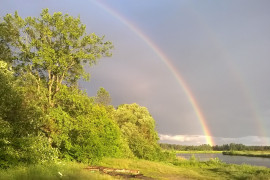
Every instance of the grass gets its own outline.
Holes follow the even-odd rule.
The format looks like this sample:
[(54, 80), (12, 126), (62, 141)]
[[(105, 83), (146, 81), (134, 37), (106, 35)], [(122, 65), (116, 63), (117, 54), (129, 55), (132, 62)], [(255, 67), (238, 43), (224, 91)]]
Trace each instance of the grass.
[(226, 151), (222, 153), (225, 155), (235, 155), (242, 156), (257, 157), (261, 157), (270, 158), (270, 151)]
[[(172, 162), (156, 162), (137, 159), (124, 159), (106, 158), (95, 165), (114, 168), (135, 170), (139, 170), (144, 176), (162, 180), (180, 179), (216, 180), (231, 179), (270, 179), (270, 168), (258, 167), (247, 165), (233, 165), (220, 162), (219, 159), (215, 159), (205, 162), (200, 162), (193, 158), (190, 160), (178, 159)], [(92, 172), (84, 169), (88, 165), (72, 162), (62, 162), (60, 163), (50, 163), (42, 165), (33, 165), (25, 167), (20, 166), (4, 170), (0, 170), (0, 179), (7, 180), (47, 180), (72, 179), (76, 180), (93, 179), (102, 179), (107, 180), (114, 179), (119, 179), (119, 177), (114, 177), (96, 172)]]
[(119, 159), (106, 158), (98, 164), (102, 166), (117, 168), (134, 169), (140, 170), (145, 176), (154, 178), (155, 179), (203, 179), (201, 180), (208, 179), (255, 179), (270, 179), (270, 168), (252, 166), (248, 165), (234, 165), (222, 163), (219, 159), (213, 159), (207, 162), (200, 162), (195, 159), (187, 160), (179, 159), (175, 161), (170, 163), (160, 162), (154, 162), (143, 160)]
[(198, 173), (198, 172), (191, 170), (188, 167), (184, 168), (186, 167), (181, 168), (169, 163), (159, 162), (155, 162), (143, 160), (120, 159), (119, 159), (106, 158), (99, 165), (103, 166), (116, 168), (133, 169), (138, 170), (145, 176), (150, 177), (156, 179), (168, 179), (187, 178), (204, 179), (206, 178)]
[(259, 167), (243, 164), (244, 165), (228, 164), (222, 162), (217, 158), (211, 160), (206, 162), (198, 162), (196, 159), (192, 158), (188, 161), (179, 161), (175, 163), (174, 164), (180, 167), (188, 167), (193, 170), (199, 173), (205, 177), (207, 177), (211, 179), (270, 179), (270, 169), (265, 167)]
[(92, 173), (89, 171), (84, 170), (84, 169), (87, 165), (74, 162), (60, 162), (58, 163), (51, 163), (40, 165), (42, 164), (36, 165), (31, 165), (26, 167), (24, 166), (20, 166), (5, 170), (0, 170), (0, 179), (3, 180), (57, 180), (61, 179), (66, 180), (75, 180), (94, 179), (107, 180), (111, 180), (114, 178), (110, 176), (97, 173)]

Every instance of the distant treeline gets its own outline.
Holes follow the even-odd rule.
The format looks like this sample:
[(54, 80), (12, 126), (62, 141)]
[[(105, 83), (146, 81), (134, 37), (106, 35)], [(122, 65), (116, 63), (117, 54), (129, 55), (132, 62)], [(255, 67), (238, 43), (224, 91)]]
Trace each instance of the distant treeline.
[(209, 144), (204, 144), (196, 146), (192, 145), (191, 146), (185, 145), (171, 144), (161, 143), (160, 146), (164, 149), (168, 150), (187, 151), (245, 151), (243, 150), (250, 151), (268, 151), (270, 150), (270, 146), (248, 146), (241, 144), (237, 144), (233, 143), (221, 145), (210, 146)]

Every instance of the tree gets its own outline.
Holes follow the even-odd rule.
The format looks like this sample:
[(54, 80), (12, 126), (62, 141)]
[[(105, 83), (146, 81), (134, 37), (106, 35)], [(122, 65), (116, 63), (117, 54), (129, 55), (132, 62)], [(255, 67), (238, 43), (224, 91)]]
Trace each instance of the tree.
[(135, 104), (125, 104), (118, 107), (114, 114), (115, 119), (119, 126), (124, 137), (128, 143), (131, 150), (134, 154), (136, 156), (139, 158), (152, 160), (156, 160), (161, 158), (162, 154), (160, 153), (161, 149), (157, 143), (158, 139), (158, 135), (155, 129), (155, 122), (154, 120), (146, 108), (138, 105), (134, 103)]
[(23, 19), (15, 12), (14, 16), (7, 14), (3, 19), (0, 25), (1, 31), (5, 32), (0, 38), (1, 44), (0, 48), (3, 48), (7, 51), (12, 50), (12, 64), (15, 71), (16, 75), (29, 74), (34, 77), (36, 86), (39, 92), (41, 86), (45, 86), (46, 88), (47, 99), (49, 106), (54, 107), (54, 98), (56, 94), (60, 89), (63, 84), (70, 86), (76, 85), (80, 78), (89, 79), (89, 74), (84, 71), (83, 64), (95, 65), (102, 56), (111, 56), (110, 49), (113, 47), (111, 42), (103, 42), (105, 36), (99, 37), (93, 33), (87, 35), (85, 31), (86, 27), (81, 22), (79, 17), (75, 18), (67, 14), (63, 15), (60, 11), (50, 16), (48, 9), (43, 9), (42, 12), (38, 18), (30, 17)]
[(12, 37), (13, 39), (14, 33), (11, 31), (13, 30), (8, 29), (8, 27), (4, 25), (5, 24), (1, 22), (1, 18), (0, 20), (0, 61), (6, 60), (4, 61), (8, 62), (11, 62), (12, 58), (11, 50), (9, 46), (9, 42), (10, 44)]
[(55, 100), (58, 106), (51, 109), (49, 115), (50, 122), (46, 128), (52, 139), (53, 146), (59, 149), (63, 157), (70, 159), (74, 159), (86, 163), (95, 161), (105, 156), (118, 157), (123, 155), (124, 145), (122, 141), (121, 132), (116, 122), (111, 119), (105, 107), (93, 103), (93, 99), (88, 97), (86, 93), (78, 89), (64, 86), (56, 95)]
[(14, 80), (13, 74), (14, 72), (8, 69), (8, 66), (6, 62), (0, 61), (0, 120), (5, 121), (6, 124), (17, 122), (20, 118), (22, 114), (21, 113), (21, 109), (22, 99), (16, 86), (13, 80)]
[(98, 90), (97, 95), (95, 99), (95, 102), (98, 104), (106, 106), (110, 105), (111, 101), (111, 98), (109, 92), (107, 91), (102, 87)]
[(31, 98), (25, 98), (26, 91), (29, 89), (23, 89), (20, 85), (21, 77), (17, 78), (13, 76), (14, 73), (11, 68), (9, 68), (6, 62), (0, 61), (0, 168), (6, 168), (12, 165), (17, 165), (21, 162), (30, 163), (34, 163), (53, 159), (57, 157), (57, 151), (49, 146), (49, 140), (36, 131), (39, 125), (39, 120), (44, 118), (39, 111), (39, 106), (35, 105), (35, 100), (31, 100)]
[(87, 80), (89, 76), (84, 69), (84, 65), (95, 65), (102, 56), (111, 56), (110, 49), (113, 47), (111, 42), (103, 42), (104, 37), (99, 37), (94, 34), (85, 34), (85, 25), (81, 24), (80, 18), (74, 18), (66, 14), (62, 15), (60, 12), (50, 15), (48, 9), (44, 9), (38, 18), (33, 17), (21, 18), (16, 11), (14, 15), (8, 14), (0, 20), (0, 58), (4, 61), (0, 61), (0, 126), (5, 129), (0, 128), (0, 167), (7, 167), (11, 164), (16, 164), (20, 162), (34, 163), (49, 159), (53, 159), (58, 156), (58, 152), (61, 152), (60, 157), (72, 158), (80, 161), (94, 161), (104, 156), (120, 156), (122, 151), (122, 139), (120, 130), (116, 122), (112, 120), (107, 111), (104, 107), (94, 104), (93, 100), (80, 90), (77, 87), (78, 80), (82, 78)]

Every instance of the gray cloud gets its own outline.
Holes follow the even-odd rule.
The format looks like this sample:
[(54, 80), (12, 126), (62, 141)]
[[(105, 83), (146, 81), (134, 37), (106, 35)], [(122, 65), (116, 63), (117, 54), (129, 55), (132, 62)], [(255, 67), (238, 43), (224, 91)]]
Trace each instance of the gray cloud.
[[(196, 99), (205, 117), (211, 136), (219, 143), (226, 143), (230, 141), (249, 144), (269, 144), (270, 114), (270, 86), (269, 82), (270, 52), (270, 20), (269, 1), (258, 1), (241, 0), (236, 2), (226, 1), (219, 1), (215, 2), (209, 1), (181, 1), (177, 0), (167, 1), (150, 0), (141, 2), (116, 0), (118, 1), (104, 1), (110, 7), (121, 14), (149, 37), (169, 58), (174, 67), (180, 72)], [(205, 141), (202, 127), (185, 93), (170, 71), (162, 61), (145, 42), (126, 26), (110, 14), (89, 1), (33, 1), (29, 3), (16, 3), (18, 1), (2, 0), (0, 15), (7, 13), (12, 13), (16, 10), (24, 16), (37, 16), (42, 8), (48, 7), (51, 11), (61, 11), (76, 16), (80, 14), (82, 22), (86, 24), (88, 32), (95, 32), (99, 35), (106, 35), (105, 39), (114, 42), (113, 58), (102, 58), (98, 65), (87, 69), (91, 74), (91, 82), (81, 82), (80, 85), (90, 96), (94, 96), (101, 85), (110, 92), (115, 106), (125, 103), (136, 103), (147, 107), (157, 122), (157, 129), (160, 134), (174, 136), (180, 134), (184, 135), (182, 142), (171, 139), (166, 141), (182, 143), (197, 143)]]

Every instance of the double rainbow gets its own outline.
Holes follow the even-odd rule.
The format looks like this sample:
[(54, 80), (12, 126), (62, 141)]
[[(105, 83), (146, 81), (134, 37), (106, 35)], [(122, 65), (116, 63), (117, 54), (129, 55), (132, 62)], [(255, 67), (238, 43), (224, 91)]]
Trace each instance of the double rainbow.
[(214, 145), (214, 142), (211, 135), (210, 131), (208, 127), (204, 116), (194, 96), (188, 86), (184, 80), (181, 75), (174, 66), (170, 59), (165, 55), (163, 51), (159, 49), (157, 45), (156, 45), (139, 29), (133, 24), (127, 20), (121, 15), (116, 11), (100, 1), (93, 1), (95, 4), (108, 13), (116, 18), (121, 22), (124, 24), (146, 43), (158, 56), (161, 59), (171, 72), (177, 81), (184, 91), (192, 107), (193, 108), (200, 123), (204, 132), (207, 144), (212, 145), (210, 146)]

